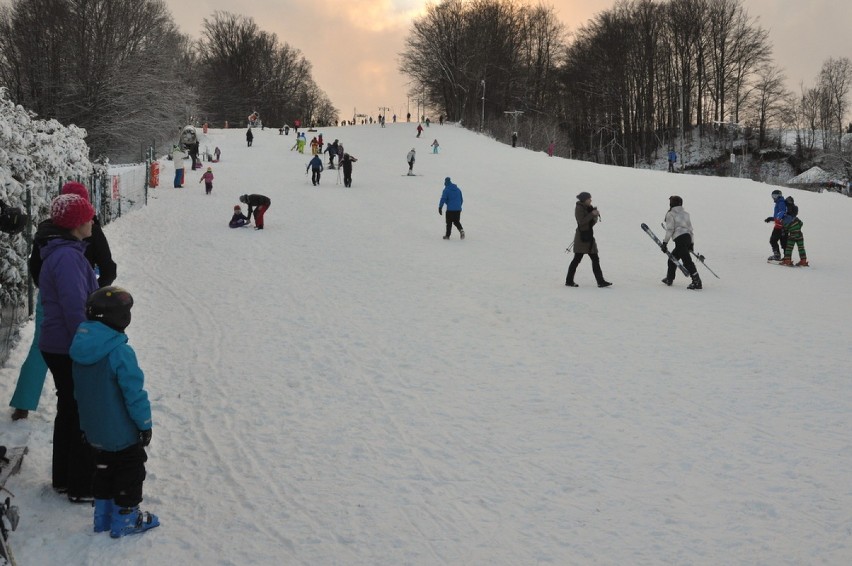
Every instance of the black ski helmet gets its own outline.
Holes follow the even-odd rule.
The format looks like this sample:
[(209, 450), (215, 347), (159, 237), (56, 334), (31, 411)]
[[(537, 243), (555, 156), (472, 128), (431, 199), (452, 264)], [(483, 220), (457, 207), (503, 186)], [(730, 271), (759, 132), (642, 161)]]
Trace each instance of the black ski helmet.
[(669, 198), (670, 203), (670, 207), (682, 206), (683, 205), (683, 201), (681, 197), (676, 195), (674, 195)]
[(131, 320), (131, 309), (134, 303), (132, 295), (123, 288), (115, 286), (106, 286), (95, 291), (89, 295), (86, 305), (86, 313), (88, 320), (99, 321), (120, 332), (124, 332)]

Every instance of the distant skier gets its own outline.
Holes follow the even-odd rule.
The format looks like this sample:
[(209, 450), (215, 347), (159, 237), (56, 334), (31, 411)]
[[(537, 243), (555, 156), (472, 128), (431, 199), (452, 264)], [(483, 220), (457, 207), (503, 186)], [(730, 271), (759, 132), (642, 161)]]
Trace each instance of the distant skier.
[(250, 126), (247, 130), (246, 135), (247, 147), (251, 147), (252, 145), (254, 136), (253, 135), (252, 129)]
[(314, 155), (312, 159), (310, 160), (306, 169), (306, 174), (310, 168), (312, 175), (311, 174), (312, 185), (317, 186), (320, 182), (321, 173), (323, 170), (323, 164), (321, 159), (318, 155)]
[(677, 154), (673, 148), (671, 148), (668, 153), (668, 172), (675, 172), (674, 166), (677, 161)]
[(221, 150), (216, 146), (214, 152), (214, 157), (215, 161), (213, 162), (219, 162), (221, 158)]
[(421, 124), (418, 124), (417, 129), (417, 133), (416, 137), (419, 138), (423, 130), (423, 128)]
[[(781, 190), (776, 189), (772, 191), (771, 195), (775, 203), (774, 208), (773, 215), (765, 219), (766, 223), (774, 222), (773, 229), (769, 240), (773, 253), (768, 259), (774, 261), (780, 261), (782, 258), (780, 249), (786, 249), (786, 236), (784, 233), (782, 221), (786, 213), (786, 204)], [(779, 240), (781, 245), (779, 250)]]
[(248, 205), (248, 210), (247, 215), (250, 219), (254, 210), (255, 230), (264, 230), (264, 217), (265, 213), (271, 205), (271, 201), (267, 196), (258, 194), (245, 194), (239, 197), (240, 202)]
[(408, 153), (406, 158), (409, 167), (407, 175), (410, 176), (414, 175), (413, 171), (413, 167), (415, 162), (415, 150), (413, 147)]
[(438, 211), (441, 216), (443, 213), (443, 208), (445, 204), (447, 208), (445, 217), (446, 227), (445, 234), (442, 238), (449, 241), (453, 224), (458, 229), (461, 239), (465, 239), (465, 233), (460, 222), (460, 218), (463, 202), (463, 196), (459, 187), (452, 182), (450, 177), (446, 177), (444, 183), (444, 188), (439, 203)]
[(433, 154), (437, 154), (439, 150), (439, 144), (436, 138), (431, 145), (431, 146), (433, 150)]
[(352, 181), (352, 170), (353, 164), (358, 159), (352, 156), (345, 152), (342, 159), (339, 163), (339, 167), (343, 169), (344, 186), (348, 188), (351, 187)]
[[(664, 252), (668, 252), (667, 243), (672, 239), (675, 244), (675, 249), (671, 251), (672, 256), (679, 259), (690, 274), (692, 281), (686, 288), (696, 290), (702, 289), (702, 282), (689, 252), (693, 249), (693, 230), (689, 213), (683, 209), (683, 199), (678, 196), (671, 196), (669, 200), (670, 208), (665, 217), (664, 225), (666, 231), (661, 248)], [(667, 276), (661, 281), (668, 286), (671, 286), (676, 275), (677, 265), (669, 259), (667, 265)]]
[(552, 157), (554, 153), (555, 147), (555, 142), (551, 141), (548, 146), (547, 149), (547, 153), (549, 157)]

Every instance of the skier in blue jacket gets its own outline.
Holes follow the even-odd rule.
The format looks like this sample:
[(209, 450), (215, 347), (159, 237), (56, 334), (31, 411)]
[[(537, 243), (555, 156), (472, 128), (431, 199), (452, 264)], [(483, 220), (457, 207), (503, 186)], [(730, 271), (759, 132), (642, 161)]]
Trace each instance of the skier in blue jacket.
[[(781, 190), (776, 189), (772, 191), (771, 195), (775, 204), (773, 211), (773, 215), (765, 219), (765, 223), (773, 222), (773, 229), (769, 241), (773, 254), (767, 258), (771, 261), (779, 261), (782, 259), (781, 250), (786, 250), (786, 235), (783, 229), (783, 219), (787, 211), (787, 206)], [(780, 250), (779, 247), (779, 240), (780, 242)]]
[(157, 516), (140, 510), (147, 455), (145, 449), (152, 437), (152, 421), (150, 401), (144, 387), (144, 375), (138, 364), (134, 350), (129, 345), (125, 330), (130, 322), (133, 297), (121, 287), (109, 286), (97, 290), (89, 296), (86, 305), (86, 320), (79, 325), (69, 351), (73, 361), (74, 393), (79, 409), (80, 426), (88, 442), (95, 449), (96, 471), (93, 481), (94, 507), (94, 532), (108, 531), (113, 538), (143, 532), (160, 524)]
[(450, 177), (446, 177), (444, 182), (445, 186), (443, 190), (438, 209), (440, 214), (443, 214), (443, 208), (446, 204), (447, 212), (445, 217), (446, 223), (446, 232), (442, 239), (449, 240), (453, 224), (459, 231), (461, 240), (465, 238), (465, 233), (460, 222), (460, 217), (462, 209), (463, 197), (461, 190), (451, 181)]

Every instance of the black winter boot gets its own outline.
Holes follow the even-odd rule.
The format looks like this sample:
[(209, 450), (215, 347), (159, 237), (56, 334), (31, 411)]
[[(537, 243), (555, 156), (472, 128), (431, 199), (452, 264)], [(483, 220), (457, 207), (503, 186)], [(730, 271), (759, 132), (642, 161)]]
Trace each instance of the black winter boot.
[(692, 275), (692, 282), (687, 288), (689, 289), (698, 290), (702, 289), (702, 283), (700, 277), (700, 276), (696, 273)]

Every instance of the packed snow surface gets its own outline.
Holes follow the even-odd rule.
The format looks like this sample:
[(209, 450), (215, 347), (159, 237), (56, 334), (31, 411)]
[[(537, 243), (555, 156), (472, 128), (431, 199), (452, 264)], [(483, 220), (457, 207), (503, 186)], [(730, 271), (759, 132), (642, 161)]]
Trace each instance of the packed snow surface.
[[(213, 130), (200, 138), (202, 150), (222, 149), (222, 162), (206, 164), (201, 171), (188, 171), (185, 189), (171, 189), (172, 162), (163, 161), (160, 188), (152, 189), (146, 208), (105, 227), (119, 268), (118, 283), (134, 293), (133, 321), (127, 332), (145, 373), (155, 419), (143, 508), (159, 514), (162, 526), (143, 535), (116, 540), (92, 532), (92, 508), (70, 504), (50, 488), (52, 421), (56, 411), (50, 376), (37, 412), (16, 423), (0, 421), (4, 445), (29, 445), (22, 472), (6, 484), (20, 509), (20, 526), (10, 539), (20, 565), (192, 564), (255, 565), (852, 564), (851, 200), (836, 194), (789, 191), (799, 205), (811, 268), (787, 268), (768, 264), (772, 186), (739, 180), (626, 169), (546, 157), (450, 125), (431, 125), (416, 139), (415, 123), (321, 129), (326, 143), (338, 138), (356, 158), (353, 187), (346, 189), (331, 169), (314, 188), (305, 173), (308, 156), (290, 150), (295, 137), (258, 129), (248, 149), (244, 130)], [(672, 194), (681, 195), (694, 224), (696, 248), (721, 279), (699, 265), (703, 291), (689, 291), (681, 274), (671, 288), (662, 284), (667, 259), (639, 227), (644, 221), (662, 237), (660, 225)], [(588, 190), (604, 221), (595, 228), (607, 289), (596, 288), (587, 257), (578, 269), (578, 289), (563, 286), (573, 239), (575, 194)], [(447, 175), (463, 190), (465, 240), (443, 241), (444, 217), (437, 216), (441, 191)], [(265, 231), (226, 226), (241, 193), (265, 193), (272, 200)], [(9, 400), (32, 333), (32, 323), (2, 373), (2, 391)], [(198, 181), (208, 164), (216, 175), (211, 196)], [(417, 148), (416, 174), (408, 178), (405, 154)]]

